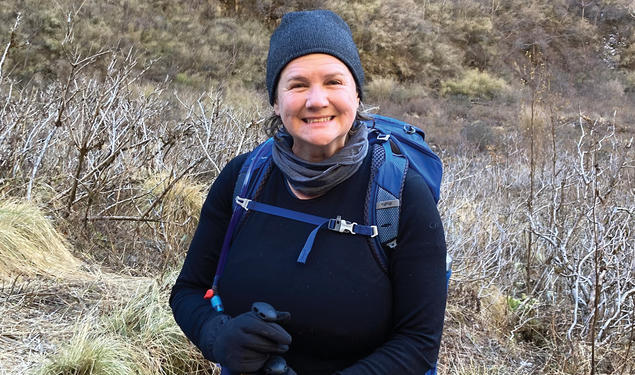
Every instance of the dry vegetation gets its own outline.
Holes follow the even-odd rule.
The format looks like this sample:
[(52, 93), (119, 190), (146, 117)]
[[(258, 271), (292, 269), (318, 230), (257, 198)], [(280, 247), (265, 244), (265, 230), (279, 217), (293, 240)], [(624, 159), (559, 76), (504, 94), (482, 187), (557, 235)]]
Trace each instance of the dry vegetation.
[(210, 183), (230, 158), (253, 147), (263, 137), (259, 121), (268, 114), (262, 87), (268, 34), (286, 10), (324, 6), (337, 10), (351, 25), (368, 75), (367, 104), (421, 126), (444, 161), (445, 174), (440, 207), (454, 264), (440, 365), (442, 374), (629, 374), (635, 372), (635, 235), (635, 160), (633, 156), (635, 75), (634, 8), (630, 1), (496, 1), (486, 0), (428, 1), (276, 1), (59, 1), (46, 10), (35, 1), (10, 1), (0, 9), (0, 284), (0, 374), (212, 374), (214, 370), (187, 341), (172, 321), (166, 298), (194, 229), (203, 198)]

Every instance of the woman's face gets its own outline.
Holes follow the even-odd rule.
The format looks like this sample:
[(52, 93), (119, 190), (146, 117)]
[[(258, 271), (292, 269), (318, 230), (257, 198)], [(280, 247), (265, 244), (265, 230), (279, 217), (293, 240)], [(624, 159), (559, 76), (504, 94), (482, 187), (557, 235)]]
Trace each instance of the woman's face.
[(296, 156), (309, 161), (320, 161), (330, 157), (345, 145), (347, 135), (353, 124), (359, 104), (355, 81), (347, 66), (335, 57), (325, 54), (310, 54), (292, 60), (281, 72), (277, 87), (277, 97), (274, 106), (275, 113), (280, 116), (285, 127), (294, 140), (292, 150)]

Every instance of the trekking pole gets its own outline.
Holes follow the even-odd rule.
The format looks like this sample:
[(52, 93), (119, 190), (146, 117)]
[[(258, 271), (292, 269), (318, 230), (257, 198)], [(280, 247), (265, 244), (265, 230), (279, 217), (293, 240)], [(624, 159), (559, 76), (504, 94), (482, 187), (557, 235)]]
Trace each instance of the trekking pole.
[[(288, 319), (289, 317), (288, 313), (281, 317), (278, 316), (278, 312), (270, 304), (263, 302), (253, 302), (251, 310), (262, 320), (266, 322), (279, 322)], [(275, 355), (277, 356), (270, 356), (261, 369), (255, 374), (262, 375), (283, 375), (288, 372), (288, 367), (283, 357)], [(221, 371), (221, 375), (239, 375), (241, 374), (231, 372), (230, 370), (223, 368)]]

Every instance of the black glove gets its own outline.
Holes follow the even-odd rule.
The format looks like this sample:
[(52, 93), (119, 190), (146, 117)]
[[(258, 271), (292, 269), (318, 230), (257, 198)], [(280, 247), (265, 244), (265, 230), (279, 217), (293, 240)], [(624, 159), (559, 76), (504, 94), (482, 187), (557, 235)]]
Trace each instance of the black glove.
[[(291, 342), (291, 336), (279, 325), (271, 321), (266, 321), (253, 310), (230, 319), (226, 316), (222, 317), (216, 317), (203, 327), (202, 334), (208, 334), (202, 341), (206, 341), (202, 346), (213, 346), (213, 359), (231, 371), (241, 373), (258, 371), (272, 354), (281, 354), (287, 351)], [(289, 313), (274, 312), (282, 318), (288, 317)], [(213, 332), (204, 332), (209, 329)], [(209, 342), (213, 338), (213, 343)], [(205, 349), (201, 348), (205, 354)]]

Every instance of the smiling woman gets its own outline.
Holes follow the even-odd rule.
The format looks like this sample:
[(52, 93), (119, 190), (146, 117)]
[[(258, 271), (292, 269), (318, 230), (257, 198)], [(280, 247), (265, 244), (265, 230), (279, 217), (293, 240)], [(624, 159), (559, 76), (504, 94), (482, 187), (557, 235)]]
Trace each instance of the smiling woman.
[[(213, 184), (202, 210), (201, 217), (182, 270), (172, 290), (170, 302), (176, 320), (187, 336), (199, 347), (206, 358), (221, 363), (224, 373), (331, 374), (416, 374), (433, 373), (439, 349), (446, 301), (446, 249), (441, 221), (433, 197), (423, 178), (402, 162), (397, 185), (401, 199), (382, 200), (398, 218), (390, 244), (370, 242), (386, 231), (374, 217), (370, 218), (368, 196), (379, 191), (375, 178), (391, 147), (385, 138), (383, 146), (369, 142), (372, 130), (360, 121), (358, 111), (363, 95), (364, 72), (348, 25), (332, 11), (319, 10), (287, 13), (270, 39), (266, 80), (276, 133), (272, 140), (229, 162)], [(250, 186), (250, 173), (260, 176), (251, 196), (243, 194), (244, 186)], [(251, 168), (263, 159), (266, 167)], [(202, 297), (211, 298), (212, 306)], [(244, 216), (241, 208), (250, 209)]]
[(325, 54), (310, 54), (292, 60), (281, 72), (277, 88), (277, 95), (273, 111), (282, 118), (286, 130), (293, 138), (293, 153), (301, 158), (310, 161), (321, 161), (332, 156), (345, 145), (348, 133), (352, 127), (359, 104), (355, 81), (348, 68), (338, 58)]

